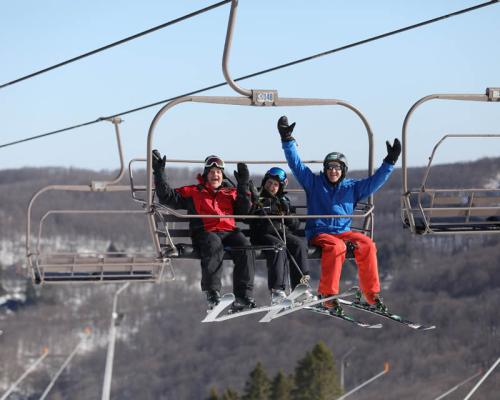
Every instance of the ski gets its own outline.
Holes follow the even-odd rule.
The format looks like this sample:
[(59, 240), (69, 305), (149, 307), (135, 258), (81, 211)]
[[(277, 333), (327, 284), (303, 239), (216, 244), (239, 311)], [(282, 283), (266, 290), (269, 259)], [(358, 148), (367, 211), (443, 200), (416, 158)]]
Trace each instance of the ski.
[(220, 316), (215, 319), (216, 322), (223, 321), (224, 321), (235, 318), (253, 314), (263, 312), (268, 312), (276, 308), (280, 309), (282, 305), (271, 305), (269, 306), (262, 306), (249, 309), (245, 309), (241, 311), (234, 311), (230, 309), (228, 310), (227, 314)]
[(206, 317), (200, 322), (212, 322), (216, 321), (218, 315), (231, 304), (234, 302), (235, 298), (234, 294), (230, 293), (228, 293), (223, 295), (218, 305), (216, 305), (213, 309), (208, 311)]
[(327, 309), (319, 308), (321, 307), (315, 307), (307, 306), (303, 309), (318, 313), (324, 315), (336, 318), (338, 318), (351, 323), (363, 328), (374, 329), (378, 329), (383, 327), (381, 323), (376, 324), (372, 324), (358, 320), (351, 316), (347, 315), (339, 315), (330, 313)]
[[(306, 301), (302, 303), (296, 304), (294, 302), (295, 299), (301, 295), (294, 295), (295, 289), (280, 305), (282, 306), (276, 310), (272, 310), (262, 318), (259, 322), (269, 322), (274, 319), (279, 318), (292, 312), (300, 310), (306, 307), (316, 305), (323, 302), (334, 299), (345, 297), (353, 296), (356, 292), (357, 288), (352, 288), (347, 291), (342, 293), (325, 298), (315, 300), (311, 301)], [(300, 285), (295, 288), (297, 289)], [(305, 289), (301, 291), (303, 292)]]
[(374, 309), (370, 307), (367, 303), (355, 302), (343, 299), (339, 299), (339, 303), (346, 306), (363, 311), (386, 318), (404, 325), (416, 330), (431, 330), (437, 327), (434, 325), (424, 325), (406, 319), (396, 314), (388, 312), (385, 313)]
[[(279, 312), (283, 307), (283, 303), (275, 305), (263, 306), (245, 310), (241, 311), (235, 311), (229, 310), (226, 314), (219, 316), (229, 304), (225, 302), (225, 305), (219, 308), (219, 305), (215, 308), (209, 313), (210, 317), (208, 316), (201, 322), (216, 322), (223, 321), (256, 313), (265, 312), (273, 314)], [(299, 284), (289, 295), (285, 300), (292, 302), (303, 294), (309, 287), (303, 284)], [(234, 294), (233, 296), (233, 302), (234, 300)]]
[(296, 299), (303, 295), (307, 289), (309, 289), (308, 285), (302, 284), (298, 284), (292, 292), (279, 304), (277, 308), (269, 311), (259, 322), (270, 322), (274, 317), (285, 309), (291, 308), (294, 304)]
[(211, 310), (209, 310), (207, 316), (200, 322), (219, 322), (240, 317), (257, 313), (266, 312), (277, 309), (278, 310), (282, 308), (281, 304), (277, 305), (273, 305), (257, 307), (249, 309), (245, 309), (241, 311), (234, 311), (231, 309), (227, 310), (225, 314), (223, 314), (227, 307), (231, 305), (235, 298), (234, 294), (230, 293), (222, 296), (220, 303), (215, 307)]

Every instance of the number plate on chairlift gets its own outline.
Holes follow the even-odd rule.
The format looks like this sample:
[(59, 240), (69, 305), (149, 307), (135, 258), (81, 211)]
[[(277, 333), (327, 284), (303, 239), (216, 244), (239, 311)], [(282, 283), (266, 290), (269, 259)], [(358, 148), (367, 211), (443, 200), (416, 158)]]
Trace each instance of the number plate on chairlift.
[(253, 103), (259, 105), (274, 105), (278, 97), (278, 94), (276, 90), (254, 90), (253, 89), (252, 94)]

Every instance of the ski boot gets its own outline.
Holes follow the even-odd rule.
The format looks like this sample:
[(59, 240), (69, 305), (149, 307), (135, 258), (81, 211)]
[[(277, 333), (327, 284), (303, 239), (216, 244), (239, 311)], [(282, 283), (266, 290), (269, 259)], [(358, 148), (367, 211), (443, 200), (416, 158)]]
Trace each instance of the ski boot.
[(286, 295), (285, 291), (280, 289), (272, 289), (271, 292), (271, 304), (272, 306), (277, 305), (282, 303), (287, 296)]
[(249, 296), (244, 296), (246, 297), (236, 297), (234, 302), (232, 303), (231, 308), (231, 312), (238, 312), (243, 311), (248, 309), (252, 309), (256, 307), (256, 303), (254, 299), (253, 298)]
[[(337, 299), (331, 299), (320, 303), (320, 307), (324, 309), (329, 311), (329, 313), (334, 315), (343, 316), (344, 312)], [(322, 295), (321, 298), (326, 298), (331, 296), (333, 295)]]
[(317, 300), (318, 299), (316, 295), (314, 295), (312, 291), (309, 289), (307, 289), (304, 293), (295, 299), (295, 302), (300, 303), (304, 303)]
[(373, 308), (375, 310), (385, 314), (388, 313), (388, 309), (386, 305), (383, 303), (382, 298), (378, 295), (380, 294), (376, 294), (374, 297), (375, 303), (370, 307)]
[(362, 293), (358, 286), (353, 288), (354, 290), (355, 288), (355, 296), (354, 303), (358, 304), (362, 304)]
[(217, 290), (208, 290), (207, 292), (206, 290), (207, 306), (209, 312), (211, 310), (220, 303), (221, 296), (219, 291)]

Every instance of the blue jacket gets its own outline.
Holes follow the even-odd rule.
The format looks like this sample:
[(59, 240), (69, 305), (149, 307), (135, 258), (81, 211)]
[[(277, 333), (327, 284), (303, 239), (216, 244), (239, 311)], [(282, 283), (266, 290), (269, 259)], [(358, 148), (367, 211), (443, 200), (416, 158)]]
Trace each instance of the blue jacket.
[[(288, 164), (294, 175), (306, 192), (308, 215), (353, 215), (357, 202), (367, 197), (378, 190), (388, 179), (394, 168), (392, 164), (384, 162), (372, 176), (360, 180), (344, 178), (338, 185), (332, 185), (323, 172), (315, 175), (307, 166), (303, 164), (298, 154), (295, 140), (282, 143)], [(307, 220), (305, 230), (306, 236), (309, 240), (320, 233), (329, 233), (338, 234), (351, 230), (352, 218), (315, 218)]]

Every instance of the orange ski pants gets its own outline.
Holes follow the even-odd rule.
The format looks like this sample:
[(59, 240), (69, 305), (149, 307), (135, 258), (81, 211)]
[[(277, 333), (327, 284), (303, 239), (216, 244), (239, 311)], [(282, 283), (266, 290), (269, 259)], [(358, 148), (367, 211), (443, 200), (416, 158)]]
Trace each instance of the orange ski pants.
[(345, 241), (351, 241), (355, 246), (354, 255), (358, 269), (358, 277), (360, 288), (369, 304), (375, 303), (374, 295), (380, 292), (380, 285), (378, 271), (377, 252), (375, 244), (369, 237), (362, 233), (354, 231), (348, 231), (340, 234), (330, 234), (322, 233), (315, 236), (310, 240), (311, 244), (322, 248), (321, 266), (321, 272), (318, 293), (322, 295), (338, 294), (342, 267), (346, 257), (346, 246)]

